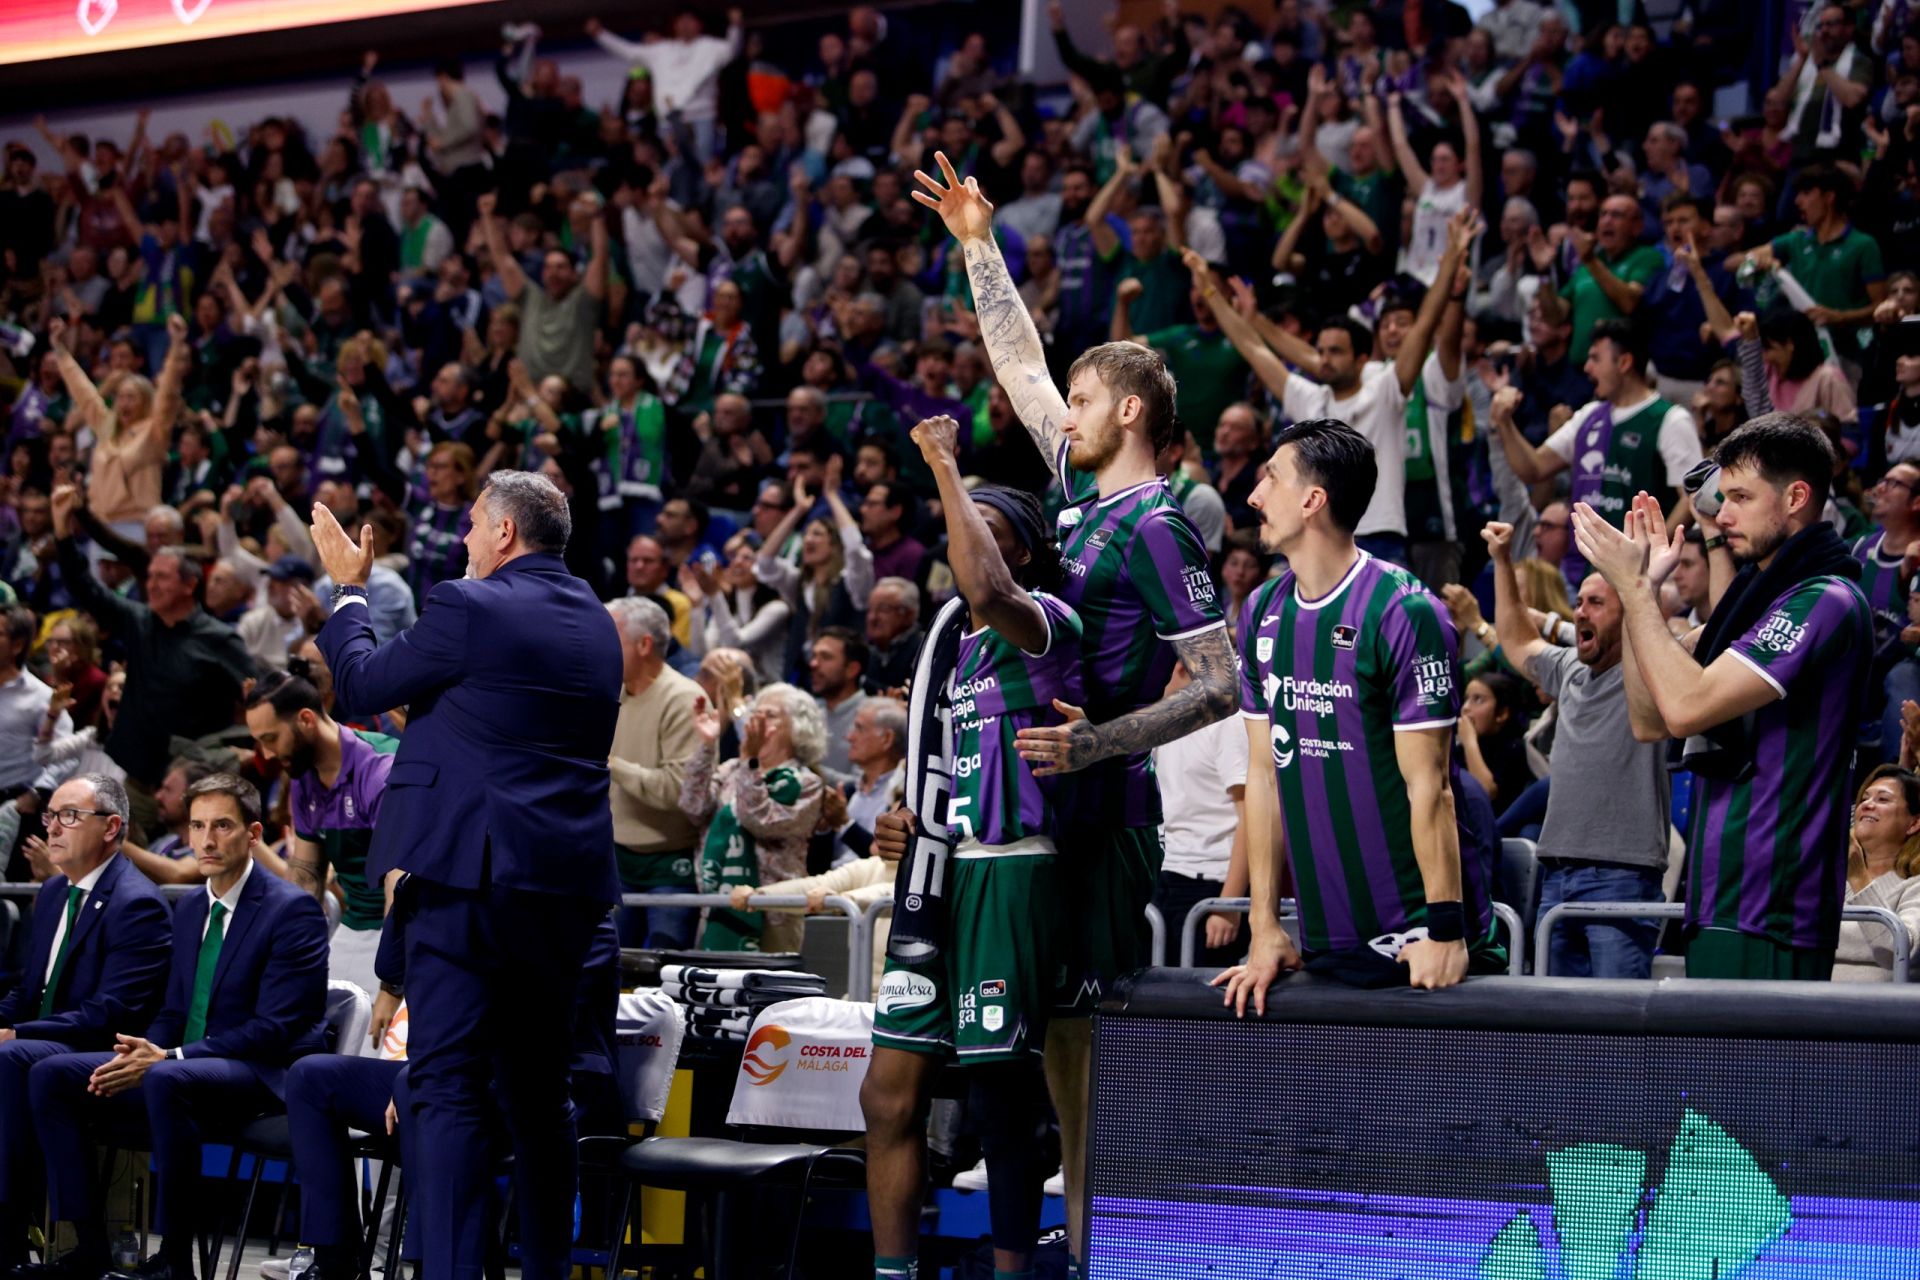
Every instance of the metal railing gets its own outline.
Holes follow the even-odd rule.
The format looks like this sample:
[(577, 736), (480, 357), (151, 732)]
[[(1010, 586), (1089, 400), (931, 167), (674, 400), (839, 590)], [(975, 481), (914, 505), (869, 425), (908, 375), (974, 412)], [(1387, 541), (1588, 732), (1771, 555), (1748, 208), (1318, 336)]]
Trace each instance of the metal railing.
[[(1196, 944), (1197, 927), (1206, 915), (1217, 912), (1225, 914), (1247, 914), (1251, 908), (1251, 898), (1210, 898), (1199, 901), (1190, 909), (1182, 926), (1181, 939), (1181, 968), (1193, 968), (1198, 949)], [(1508, 971), (1511, 976), (1521, 976), (1523, 972), (1526, 934), (1525, 926), (1517, 912), (1507, 904), (1495, 901), (1491, 904), (1494, 915), (1507, 925), (1509, 936), (1509, 952)], [(1279, 905), (1279, 919), (1283, 922), (1297, 918), (1297, 902), (1293, 899), (1282, 899)]]
[[(1534, 971), (1537, 976), (1550, 976), (1552, 935), (1555, 925), (1564, 919), (1680, 919), (1684, 917), (1685, 903), (1663, 902), (1562, 902), (1547, 910), (1539, 919), (1534, 938)], [(1892, 980), (1898, 984), (1908, 981), (1911, 949), (1905, 926), (1894, 912), (1882, 907), (1851, 905), (1843, 908), (1842, 919), (1880, 924), (1891, 934), (1893, 955)]]
[[(848, 946), (849, 962), (847, 999), (859, 1001), (872, 1000), (872, 930), (874, 913), (842, 895), (829, 895), (824, 904), (833, 914), (810, 916), (817, 920), (845, 920), (849, 931)], [(727, 894), (673, 893), (649, 894), (628, 893), (621, 896), (622, 906), (646, 908), (663, 907), (732, 908), (732, 897)], [(801, 894), (753, 894), (747, 900), (747, 910), (807, 908), (809, 898)]]

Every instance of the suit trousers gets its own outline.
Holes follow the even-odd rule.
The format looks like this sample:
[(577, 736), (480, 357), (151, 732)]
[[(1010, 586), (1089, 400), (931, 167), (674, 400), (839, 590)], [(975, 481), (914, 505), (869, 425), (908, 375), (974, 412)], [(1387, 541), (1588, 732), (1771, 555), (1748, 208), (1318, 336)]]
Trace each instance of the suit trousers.
[(576, 1120), (569, 1094), (571, 1009), (594, 930), (609, 907), (593, 899), (489, 885), (472, 891), (411, 877), (395, 906), (404, 916), (409, 1014), (409, 1081), (417, 1157), (408, 1168), (425, 1280), (481, 1280), (488, 1230), (491, 1088), (497, 1081), (514, 1152), (524, 1280), (564, 1280), (571, 1265), (572, 1210), (577, 1186)]
[(360, 1228), (355, 1169), (348, 1138), (349, 1128), (377, 1134), (385, 1132), (385, 1111), (405, 1062), (323, 1053), (303, 1058), (289, 1070), (286, 1082), (286, 1104), (294, 1164), (301, 1182), (301, 1241), (316, 1246), (355, 1244)]
[(0, 1205), (31, 1210), (37, 1207), (27, 1202), (38, 1196), (41, 1176), (40, 1157), (28, 1087), (30, 1069), (40, 1061), (69, 1053), (68, 1046), (56, 1041), (16, 1039), (0, 1045)]
[(168, 1241), (188, 1247), (199, 1224), (195, 1212), (205, 1134), (230, 1135), (256, 1117), (279, 1109), (279, 1099), (251, 1064), (227, 1058), (167, 1059), (150, 1067), (138, 1086), (106, 1099), (87, 1093), (87, 1081), (97, 1067), (115, 1058), (111, 1053), (63, 1054), (37, 1062), (29, 1072), (29, 1094), (44, 1156), (53, 1218), (82, 1224), (98, 1218), (91, 1168), (91, 1145), (97, 1128), (103, 1140), (121, 1145), (145, 1141), (153, 1155), (158, 1201), (155, 1224)]

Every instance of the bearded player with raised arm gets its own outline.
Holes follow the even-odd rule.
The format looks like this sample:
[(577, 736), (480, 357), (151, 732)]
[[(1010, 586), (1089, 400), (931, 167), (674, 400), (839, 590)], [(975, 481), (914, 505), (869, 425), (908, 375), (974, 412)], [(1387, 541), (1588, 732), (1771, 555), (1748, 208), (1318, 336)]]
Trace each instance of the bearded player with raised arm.
[[(1148, 752), (1231, 714), (1237, 688), (1232, 646), (1201, 539), (1157, 471), (1156, 456), (1174, 437), (1174, 382), (1158, 352), (1127, 342), (1096, 345), (1073, 361), (1065, 400), (1050, 380), (1038, 331), (1020, 301), (992, 232), (992, 208), (973, 178), (960, 179), (943, 153), (935, 153), (944, 182), (919, 171), (915, 199), (938, 212), (964, 253), (983, 340), (1001, 386), (1073, 503), (1058, 518), (1065, 579), (1060, 594), (1082, 619), (1086, 709), (1059, 705), (1067, 724), (1021, 729), (1016, 745), (1037, 776), (1085, 770), (1081, 791), (1086, 811), (1109, 823), (1060, 846), (1062, 901), (1068, 904), (1066, 983), (1045, 1043), (1045, 1066), (1061, 1128), (1071, 1254), (1082, 1259), (1086, 1236), (1086, 1119), (1091, 1043), (1089, 1014), (1118, 975), (1150, 963), (1146, 918), (1162, 857), (1159, 795)], [(1177, 655), (1193, 677), (1191, 684), (1161, 699)]]

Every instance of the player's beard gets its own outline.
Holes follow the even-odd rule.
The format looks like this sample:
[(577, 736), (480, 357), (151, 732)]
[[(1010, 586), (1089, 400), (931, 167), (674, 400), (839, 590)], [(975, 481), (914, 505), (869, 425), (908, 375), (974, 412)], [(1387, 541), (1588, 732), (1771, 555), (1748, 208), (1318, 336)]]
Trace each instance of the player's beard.
[(1738, 565), (1758, 564), (1774, 554), (1790, 536), (1790, 531), (1783, 526), (1777, 529), (1747, 534), (1744, 550), (1729, 549)]
[(1095, 475), (1117, 456), (1124, 438), (1124, 428), (1119, 421), (1116, 410), (1110, 410), (1106, 419), (1097, 431), (1090, 433), (1083, 428), (1069, 447), (1067, 461), (1075, 469)]

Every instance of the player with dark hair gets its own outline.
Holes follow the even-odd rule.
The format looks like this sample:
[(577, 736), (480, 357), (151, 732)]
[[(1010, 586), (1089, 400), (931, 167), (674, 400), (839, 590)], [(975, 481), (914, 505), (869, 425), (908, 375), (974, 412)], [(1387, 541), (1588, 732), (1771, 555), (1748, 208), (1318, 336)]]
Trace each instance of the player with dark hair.
[[(946, 904), (948, 945), (930, 961), (906, 963), (890, 958), (876, 997), (874, 1057), (861, 1092), (868, 1123), (868, 1185), (879, 1277), (913, 1276), (925, 1158), (925, 1112), (936, 1070), (951, 1057), (967, 1068), (981, 1121), (997, 1272), (1028, 1273), (1038, 1232), (1042, 1178), (1033, 1139), (1042, 1118), (1032, 1067), (1054, 1001), (1061, 905), (1057, 839), (1070, 780), (1040, 776), (1015, 748), (1019, 728), (1060, 722), (1059, 704), (1081, 702), (1081, 621), (1070, 606), (1047, 591), (1062, 579), (1060, 558), (1040, 504), (1033, 495), (989, 484), (967, 492), (958, 466), (959, 425), (942, 415), (923, 421), (911, 432), (935, 478), (948, 523), (949, 561), (970, 615), (948, 686), (953, 718), (952, 791), (947, 802), (947, 835), (954, 845)], [(874, 847), (885, 856), (905, 855), (915, 816), (902, 808), (880, 818)]]
[[(944, 154), (935, 154), (945, 182), (918, 172), (917, 201), (938, 212), (964, 253), (984, 343), (1001, 386), (1072, 502), (1059, 517), (1064, 568), (1062, 595), (1082, 620), (1087, 708), (1062, 706), (1066, 723), (1022, 729), (1016, 746), (1038, 776), (1092, 769), (1079, 794), (1097, 819), (1063, 851), (1063, 894), (1074, 903), (1063, 1006), (1049, 1030), (1045, 1069), (1061, 1124), (1071, 1257), (1084, 1254), (1085, 1127), (1091, 1058), (1090, 1012), (1118, 975), (1149, 963), (1150, 941), (1145, 916), (1162, 862), (1159, 795), (1148, 752), (1225, 717), (1232, 709), (1234, 669), (1231, 647), (1203, 541), (1157, 470), (1158, 446), (1172, 438), (1175, 386), (1160, 354), (1129, 342), (1092, 346), (1072, 362), (1064, 400), (1051, 380), (1038, 331), (1018, 296), (992, 232), (993, 207), (972, 177), (961, 180)], [(1176, 657), (1192, 675), (1192, 683), (1163, 697)]]
[[(1354, 532), (1372, 500), (1376, 468), (1373, 446), (1358, 431), (1335, 419), (1312, 419), (1283, 430), (1250, 501), (1261, 517), (1261, 546), (1286, 556), (1289, 570), (1250, 595), (1241, 619), (1241, 708), (1250, 742), (1245, 811), (1250, 878), (1252, 942), (1247, 960), (1215, 978), (1237, 1011), (1264, 1011), (1268, 987), (1282, 972), (1303, 967), (1361, 985), (1451, 986), (1473, 969), (1496, 971), (1505, 960), (1494, 936), (1488, 885), (1475, 861), (1462, 858), (1451, 781), (1450, 747), (1459, 708), (1456, 635), (1445, 607), (1406, 571), (1375, 558), (1355, 544)], [(1301, 934), (1299, 947), (1277, 923), (1281, 881), (1277, 852), (1284, 847), (1293, 872)]]
[(379, 733), (355, 731), (331, 719), (315, 686), (304, 677), (276, 671), (258, 681), (246, 700), (245, 718), (261, 756), (280, 763), (290, 781), (289, 806), (293, 837), (284, 858), (264, 847), (255, 856), (270, 870), (320, 897), (325, 893), (330, 867), (340, 883), (344, 899), (340, 926), (331, 936), (328, 965), (330, 977), (355, 982), (377, 997), (376, 1009), (384, 1026), (399, 1002), (397, 994), (384, 993), (373, 967), (387, 905), (383, 887), (367, 883), (366, 862), (398, 740)]
[(1857, 584), (1860, 565), (1823, 515), (1836, 457), (1824, 432), (1806, 415), (1776, 413), (1753, 419), (1724, 440), (1715, 452), (1719, 475), (1700, 487), (1723, 498), (1715, 520), (1739, 569), (1702, 629), (1677, 641), (1661, 616), (1657, 596), (1680, 558), (1685, 534), (1668, 530), (1659, 503), (1643, 491), (1635, 498), (1623, 531), (1588, 503), (1575, 504), (1573, 522), (1580, 551), (1621, 595), (1625, 618), (1624, 664), (1630, 716), (1640, 741), (1682, 740), (1680, 758), (1701, 780), (1693, 803), (1687, 877), (1687, 969), (1691, 977), (1827, 979), (1831, 973), (1847, 885), (1848, 777), (1859, 716), (1865, 706), (1873, 649), (1871, 608)]

